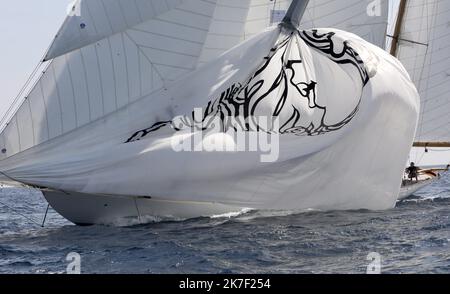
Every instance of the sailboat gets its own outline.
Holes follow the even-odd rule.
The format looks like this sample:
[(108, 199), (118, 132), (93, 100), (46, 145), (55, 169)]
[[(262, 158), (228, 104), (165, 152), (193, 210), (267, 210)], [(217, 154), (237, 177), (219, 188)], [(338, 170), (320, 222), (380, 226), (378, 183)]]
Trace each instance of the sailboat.
[[(392, 38), (391, 54), (397, 57), (403, 64), (410, 75), (418, 90), (421, 97), (421, 112), (410, 161), (414, 161), (418, 164), (432, 165), (431, 167), (420, 169), (417, 180), (409, 180), (405, 174), (399, 199), (407, 198), (419, 190), (437, 181), (442, 173), (449, 170), (450, 154), (444, 150), (450, 148), (450, 105), (449, 101), (450, 93), (450, 37), (449, 33), (450, 9), (450, 2), (434, 0), (429, 1), (417, 0), (400, 0), (398, 17), (394, 34)], [(439, 154), (439, 161), (427, 164), (427, 160), (434, 154)]]
[[(378, 46), (384, 46), (387, 23), (387, 1), (376, 1), (375, 13), (369, 11), (365, 1), (303, 1), (239, 1), (209, 0), (132, 1), (110, 0), (107, 5), (101, 0), (78, 0), (44, 58), (45, 71), (8, 115), (0, 136), (0, 172), (3, 181), (18, 182), (40, 189), (53, 208), (69, 220), (79, 225), (115, 222), (122, 219), (189, 218), (241, 211), (245, 209), (294, 210), (312, 209), (331, 210), (366, 209), (379, 210), (395, 207), (403, 171), (412, 144), (419, 113), (419, 94), (400, 62)], [(240, 148), (238, 134), (254, 138), (269, 136), (269, 149)], [(209, 145), (232, 147), (228, 149), (206, 149)], [(321, 26), (334, 28), (306, 29)]]

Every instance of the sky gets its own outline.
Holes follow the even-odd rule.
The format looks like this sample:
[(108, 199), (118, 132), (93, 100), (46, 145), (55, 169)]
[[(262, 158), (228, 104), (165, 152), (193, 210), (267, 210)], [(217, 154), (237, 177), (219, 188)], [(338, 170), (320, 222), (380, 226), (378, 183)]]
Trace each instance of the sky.
[(74, 1), (72, 0), (0, 0), (0, 7), (2, 7), (2, 16), (0, 20), (0, 83), (1, 87), (0, 96), (0, 118), (1, 118), (23, 86), (41, 58), (51, 42), (65, 18), (68, 5)]

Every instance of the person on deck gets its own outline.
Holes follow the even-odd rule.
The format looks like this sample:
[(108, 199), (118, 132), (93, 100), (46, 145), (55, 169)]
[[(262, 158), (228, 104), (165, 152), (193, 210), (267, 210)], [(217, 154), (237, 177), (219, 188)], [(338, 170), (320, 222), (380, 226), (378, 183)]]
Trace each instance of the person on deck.
[(412, 181), (414, 178), (418, 183), (418, 173), (419, 169), (415, 164), (414, 162), (411, 162), (410, 166), (406, 169), (406, 173), (408, 174), (408, 178)]

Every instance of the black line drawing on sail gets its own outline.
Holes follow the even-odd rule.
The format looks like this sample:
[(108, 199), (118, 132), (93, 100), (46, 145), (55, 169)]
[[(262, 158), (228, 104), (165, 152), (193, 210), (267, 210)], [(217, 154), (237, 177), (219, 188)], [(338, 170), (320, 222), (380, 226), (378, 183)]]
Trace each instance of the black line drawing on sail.
[[(288, 57), (290, 46), (297, 36), (303, 40), (307, 46), (323, 54), (332, 61), (343, 66), (350, 65), (356, 69), (362, 81), (362, 89), (366, 86), (370, 78), (365, 65), (359, 54), (351, 46), (348, 41), (336, 40), (332, 38), (337, 34), (331, 31), (320, 34), (317, 29), (308, 31), (295, 31), (277, 44), (271, 51), (260, 68), (244, 83), (234, 83), (221, 93), (220, 97), (208, 102), (202, 110), (204, 115), (200, 123), (194, 113), (184, 116), (181, 120), (186, 127), (193, 127), (203, 122), (204, 130), (209, 128), (209, 124), (213, 122), (212, 118), (220, 118), (222, 132), (226, 132), (231, 128), (237, 129), (235, 124), (231, 125), (227, 119), (232, 118), (239, 122), (240, 131), (258, 131), (277, 132), (281, 134), (292, 134), (298, 136), (317, 136), (340, 130), (350, 122), (357, 114), (361, 103), (362, 93), (353, 111), (339, 122), (332, 124), (326, 124), (327, 113), (331, 111), (326, 105), (319, 105), (317, 98), (318, 81), (310, 80), (296, 81), (297, 73), (297, 66), (302, 66), (303, 59), (292, 59)], [(276, 130), (268, 128), (266, 131), (256, 120), (258, 107), (267, 100), (269, 96), (279, 92), (276, 96), (276, 102), (271, 114), (266, 114), (276, 120), (282, 111), (290, 111), (290, 115), (284, 116), (285, 120), (279, 122), (280, 127)], [(292, 91), (296, 91), (295, 99), (307, 99), (301, 102), (306, 103), (309, 108), (322, 113), (319, 122), (311, 121), (307, 124), (301, 123), (302, 113), (301, 108), (293, 103), (288, 103), (288, 98)], [(125, 143), (142, 140), (152, 133), (170, 126), (175, 132), (181, 130), (172, 120), (156, 122), (148, 128), (135, 132)], [(280, 70), (273, 80), (261, 77), (275, 63), (280, 64)], [(338, 52), (336, 48), (342, 48)]]

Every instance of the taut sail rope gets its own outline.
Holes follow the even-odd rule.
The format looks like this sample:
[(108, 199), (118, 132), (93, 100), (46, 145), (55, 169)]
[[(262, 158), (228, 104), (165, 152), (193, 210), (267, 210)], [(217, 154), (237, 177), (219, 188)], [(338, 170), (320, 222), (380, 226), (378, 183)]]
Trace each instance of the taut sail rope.
[[(44, 227), (50, 206), (48, 204), (47, 206), (46, 211), (44, 215), (42, 223), (33, 218), (24, 214), (7, 204), (0, 200), (0, 204), (8, 209), (13, 213), (24, 218), (25, 219), (39, 226)], [(27, 184), (17, 180), (5, 173), (1, 171), (0, 170), (0, 175), (2, 175), (7, 178), (13, 181), (21, 184), (27, 188), (31, 189), (35, 189), (36, 187), (31, 186)]]
[(9, 119), (14, 116), (15, 107), (18, 105), (19, 100), (23, 95), (24, 93), (28, 88), (30, 84), (34, 79), (36, 75), (40, 68), (42, 68), (43, 63), (41, 60), (36, 66), (27, 80), (23, 87), (21, 88), (8, 109), (5, 113), (0, 121), (0, 131), (2, 131), (5, 126), (9, 123)]
[[(10, 122), (10, 119), (12, 119), (22, 104), (27, 98), (28, 92), (24, 97), (24, 93), (31, 91), (39, 80), (40, 77), (44, 74), (47, 69), (50, 62), (44, 61), (45, 57), (50, 49), (50, 45), (45, 51), (45, 52), (36, 66), (31, 73), (23, 87), (21, 88), (8, 109), (3, 116), (0, 121), (0, 133), (7, 127)], [(43, 70), (41, 75), (38, 78), (37, 76), (41, 68)], [(32, 86), (31, 83), (34, 81), (35, 82)], [(19, 100), (23, 97), (22, 101)], [(48, 66), (43, 66), (46, 64)]]
[[(1, 205), (7, 208), (12, 212), (20, 216), (37, 225), (43, 227), (43, 225), (42, 225), (44, 222), (41, 223), (35, 219), (32, 218), (20, 212), (9, 205), (1, 201), (0, 200), (0, 205)], [(47, 211), (46, 216), (48, 212), (49, 211)], [(46, 217), (47, 216), (43, 217), (46, 218)]]

